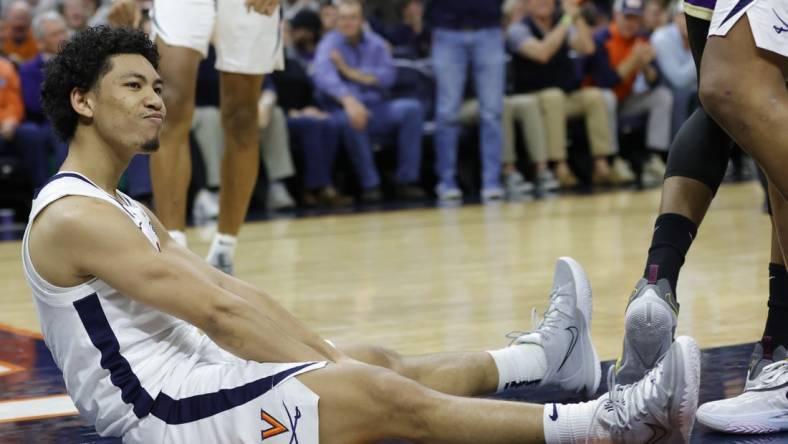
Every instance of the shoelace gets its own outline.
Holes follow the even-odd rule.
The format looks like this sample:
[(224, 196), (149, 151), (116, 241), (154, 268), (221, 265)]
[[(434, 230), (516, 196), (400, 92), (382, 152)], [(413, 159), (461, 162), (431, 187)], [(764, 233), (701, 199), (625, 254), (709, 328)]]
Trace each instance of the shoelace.
[(550, 292), (550, 302), (547, 310), (541, 318), (537, 314), (536, 308), (531, 309), (532, 330), (528, 331), (513, 331), (506, 334), (506, 337), (511, 340), (510, 345), (515, 344), (520, 337), (533, 333), (537, 333), (541, 335), (557, 330), (561, 324), (561, 319), (571, 319), (572, 315), (564, 311), (560, 308), (560, 304), (554, 303), (556, 298), (560, 296), (562, 288), (559, 288)]
[(752, 389), (772, 388), (773, 387), (788, 382), (788, 358), (780, 361), (777, 361), (764, 367), (758, 377), (758, 383)]
[[(607, 380), (609, 389), (609, 401), (612, 408), (614, 429), (621, 430), (630, 430), (634, 421), (638, 421), (647, 415), (654, 416), (659, 422), (664, 423), (665, 411), (664, 406), (668, 401), (670, 393), (660, 385), (659, 381), (663, 373), (663, 367), (661, 359), (655, 367), (642, 379), (636, 383), (617, 387), (614, 368), (609, 369)], [(659, 399), (658, 403), (646, 402), (651, 398)]]

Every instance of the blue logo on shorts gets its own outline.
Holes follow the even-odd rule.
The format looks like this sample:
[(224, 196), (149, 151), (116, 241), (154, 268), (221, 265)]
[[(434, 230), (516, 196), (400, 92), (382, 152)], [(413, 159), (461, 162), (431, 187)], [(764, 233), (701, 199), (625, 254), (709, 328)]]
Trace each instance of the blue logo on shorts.
[(298, 421), (302, 417), (300, 410), (296, 405), (295, 410), (295, 415), (291, 416), (290, 412), (286, 404), (283, 401), (283, 406), (288, 416), (288, 420), (290, 425), (290, 429), (292, 433), (291, 438), (288, 444), (299, 444), (298, 438), (296, 432)]
[(781, 26), (779, 25), (774, 25), (773, 28), (777, 34), (780, 34), (784, 32), (788, 32), (788, 22), (787, 22), (780, 17), (776, 11), (776, 10), (772, 9), (773, 12), (777, 18), (782, 24)]

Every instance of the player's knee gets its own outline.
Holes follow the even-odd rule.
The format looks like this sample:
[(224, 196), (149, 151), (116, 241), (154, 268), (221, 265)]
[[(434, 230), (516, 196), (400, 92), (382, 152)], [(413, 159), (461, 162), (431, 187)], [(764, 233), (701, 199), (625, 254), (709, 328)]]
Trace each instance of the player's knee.
[(716, 71), (708, 72), (708, 70), (702, 73), (699, 91), (699, 97), (704, 108), (715, 120), (727, 120), (731, 114), (741, 107), (741, 95), (738, 89), (732, 83), (733, 80), (729, 72), (722, 72)]
[(382, 417), (396, 424), (398, 429), (404, 431), (408, 434), (407, 438), (420, 441), (424, 433), (428, 430), (427, 415), (434, 407), (434, 398), (428, 389), (411, 380), (405, 378), (391, 371), (382, 369), (369, 376), (367, 383), (368, 393), (372, 401), (378, 408)]
[(226, 102), (222, 104), (221, 113), (222, 111), (222, 123), (225, 131), (242, 131), (249, 128), (256, 128), (257, 122), (257, 113), (256, 104), (252, 101), (247, 101), (239, 100), (236, 102)]

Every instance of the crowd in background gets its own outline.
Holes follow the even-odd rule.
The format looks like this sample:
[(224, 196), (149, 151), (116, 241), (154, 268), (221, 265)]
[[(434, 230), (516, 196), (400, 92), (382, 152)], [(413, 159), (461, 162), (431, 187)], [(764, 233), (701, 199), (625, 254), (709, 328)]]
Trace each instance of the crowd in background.
[[(421, 200), (435, 197), (442, 202), (460, 202), (464, 194), (478, 194), (484, 203), (575, 187), (661, 183), (666, 156), (672, 137), (697, 103), (697, 79), (688, 44), (681, 4), (657, 0), (582, 1), (578, 0), (347, 0), (282, 0), (285, 69), (267, 77), (258, 104), (265, 196), (269, 210), (300, 206), (339, 207), (390, 200)], [(96, 0), (3, 0), (0, 69), (0, 164), (17, 162), (32, 187), (40, 187), (65, 159), (67, 144), (57, 139), (41, 110), (40, 93), (44, 65), (68, 35), (84, 27), (112, 23), (112, 2)], [(219, 80), (212, 51), (200, 66), (191, 141), (202, 167), (195, 173), (193, 215), (198, 221), (216, 217), (223, 138), (219, 110)], [(137, 156), (128, 171), (123, 185), (132, 197), (143, 198), (151, 193), (147, 157)], [(138, 1), (141, 27), (148, 29), (151, 0)]]

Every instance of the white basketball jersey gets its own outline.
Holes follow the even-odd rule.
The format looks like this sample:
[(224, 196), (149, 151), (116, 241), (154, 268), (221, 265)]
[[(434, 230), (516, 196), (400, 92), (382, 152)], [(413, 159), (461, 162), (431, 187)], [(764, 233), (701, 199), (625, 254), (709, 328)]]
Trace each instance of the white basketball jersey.
[(199, 333), (196, 328), (174, 317), (136, 302), (120, 293), (101, 280), (95, 279), (75, 287), (65, 288), (52, 285), (38, 275), (32, 264), (28, 247), (30, 228), (37, 215), (51, 203), (66, 196), (86, 196), (103, 200), (113, 205), (129, 217), (130, 221), (142, 231), (154, 249), (159, 249), (159, 241), (142, 206), (122, 193), (112, 196), (78, 173), (62, 172), (53, 177), (35, 197), (23, 241), (23, 261), (24, 271), (36, 304), (44, 339), (64, 377), (67, 390), (82, 416), (93, 424), (100, 435), (122, 436), (148, 414), (156, 416), (169, 414), (173, 401), (162, 392), (176, 393), (180, 382), (191, 371), (198, 359), (199, 351), (210, 341)]

